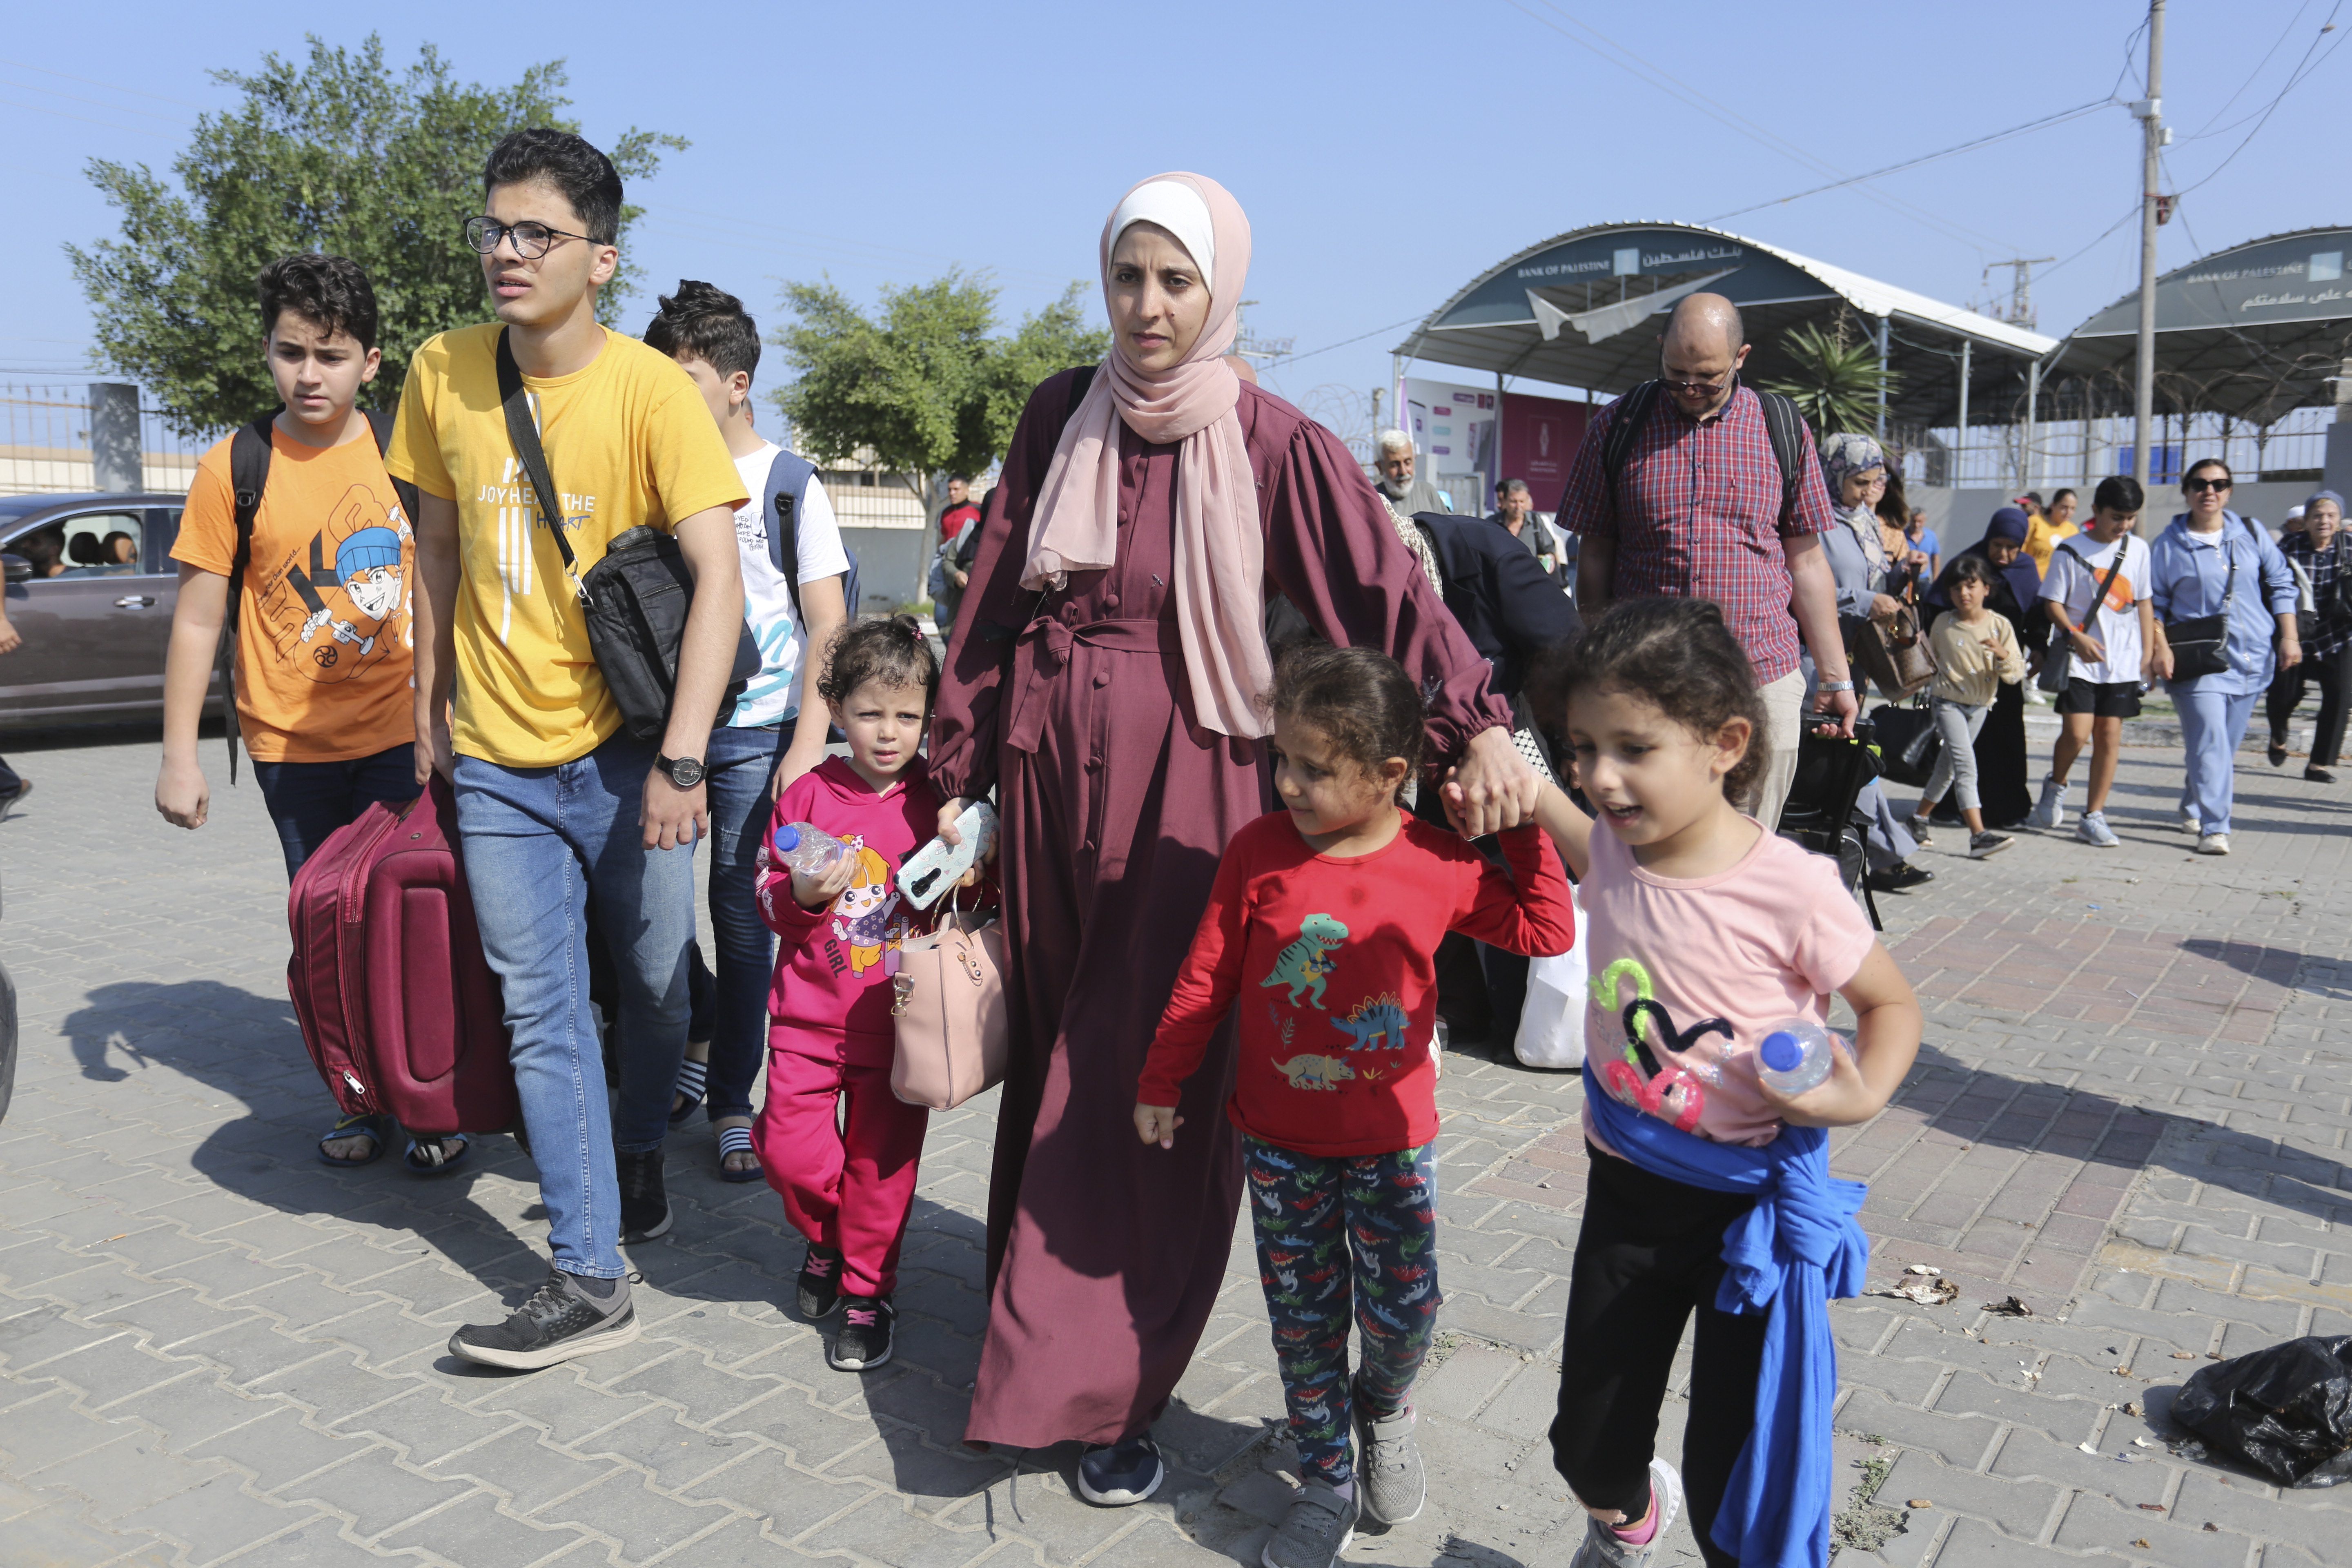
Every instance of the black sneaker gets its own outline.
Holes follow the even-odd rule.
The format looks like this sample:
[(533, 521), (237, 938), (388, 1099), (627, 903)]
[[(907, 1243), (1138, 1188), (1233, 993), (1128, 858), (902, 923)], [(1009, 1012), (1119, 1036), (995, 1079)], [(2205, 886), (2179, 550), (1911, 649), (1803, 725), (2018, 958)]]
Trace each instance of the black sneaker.
[(836, 1370), (849, 1372), (869, 1371), (888, 1362), (893, 1352), (893, 1328), (896, 1310), (888, 1296), (867, 1297), (852, 1295), (840, 1298), (844, 1311), (844, 1323), (827, 1354), (828, 1364)]
[(1905, 891), (1935, 879), (1935, 873), (1903, 861), (1883, 870), (1871, 871), (1864, 879), (1866, 885), (1874, 891), (1886, 892)]
[(660, 1148), (639, 1153), (614, 1152), (621, 1205), (621, 1244), (625, 1245), (659, 1238), (670, 1230), (674, 1217), (667, 1200), (664, 1178), (665, 1151)]
[(1164, 1481), (1168, 1468), (1148, 1431), (1124, 1439), (1117, 1444), (1091, 1447), (1081, 1457), (1077, 1468), (1079, 1489), (1087, 1501), (1108, 1507), (1129, 1506), (1149, 1499)]
[(842, 1252), (811, 1243), (796, 1281), (796, 1306), (803, 1320), (819, 1321), (831, 1313), (842, 1300), (839, 1289)]
[(589, 1294), (579, 1279), (560, 1269), (551, 1269), (548, 1280), (501, 1324), (464, 1326), (452, 1336), (446, 1347), (452, 1355), (483, 1364), (513, 1370), (536, 1370), (570, 1359), (625, 1345), (638, 1338), (641, 1330), (634, 1313), (628, 1279), (615, 1279), (610, 1297), (600, 1300)]

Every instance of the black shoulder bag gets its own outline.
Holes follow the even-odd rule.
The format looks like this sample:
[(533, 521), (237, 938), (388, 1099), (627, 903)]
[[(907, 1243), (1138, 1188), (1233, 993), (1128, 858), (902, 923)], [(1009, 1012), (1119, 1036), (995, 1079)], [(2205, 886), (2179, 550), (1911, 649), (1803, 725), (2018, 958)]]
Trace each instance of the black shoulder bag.
[[(583, 575), (569, 541), (519, 365), (502, 329), (497, 343), (497, 370), (503, 411), (510, 439), (577, 593), (593, 656), (620, 709), (625, 731), (639, 742), (658, 742), (667, 728), (694, 583), (674, 534), (643, 524), (613, 538), (601, 560)], [(762, 663), (757, 644), (747, 625), (741, 626), (730, 677), (712, 722), (721, 724)]]
[(2225, 672), (2230, 668), (2226, 647), (2237, 565), (2231, 539), (2225, 532), (2221, 545), (2229, 562), (2222, 608), (2216, 614), (2164, 622), (2163, 633), (2173, 659), (2172, 679), (2180, 680)]

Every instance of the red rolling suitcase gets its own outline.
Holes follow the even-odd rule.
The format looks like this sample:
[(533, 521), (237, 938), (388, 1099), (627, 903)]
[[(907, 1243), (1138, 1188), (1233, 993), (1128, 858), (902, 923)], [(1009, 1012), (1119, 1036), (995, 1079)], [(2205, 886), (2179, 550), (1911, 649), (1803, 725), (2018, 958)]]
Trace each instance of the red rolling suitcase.
[(498, 982), (485, 959), (456, 843), (456, 806), (450, 786), (436, 775), (425, 794), (402, 807), (375, 804), (321, 845), (295, 879), (288, 903), (293, 947), (288, 976), (289, 993), (313, 1062), (346, 1114), (389, 1113), (413, 1134), (499, 1131), (514, 1122), (519, 1109)]

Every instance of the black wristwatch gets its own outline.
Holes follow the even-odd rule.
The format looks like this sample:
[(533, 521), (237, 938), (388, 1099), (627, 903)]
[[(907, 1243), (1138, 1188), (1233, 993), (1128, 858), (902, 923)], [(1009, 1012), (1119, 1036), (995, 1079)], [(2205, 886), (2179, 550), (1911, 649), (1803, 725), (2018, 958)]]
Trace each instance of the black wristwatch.
[(657, 755), (655, 765), (680, 790), (689, 790), (702, 784), (706, 776), (706, 768), (701, 760), (694, 757), (671, 758)]

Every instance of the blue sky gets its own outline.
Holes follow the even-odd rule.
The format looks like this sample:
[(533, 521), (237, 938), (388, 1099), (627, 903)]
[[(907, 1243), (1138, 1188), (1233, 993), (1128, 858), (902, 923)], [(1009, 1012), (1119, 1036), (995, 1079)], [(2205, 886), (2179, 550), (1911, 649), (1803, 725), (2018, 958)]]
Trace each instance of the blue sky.
[[(0, 380), (83, 379), (90, 319), (59, 247), (114, 232), (114, 216), (80, 173), (92, 156), (168, 165), (198, 111), (231, 101), (205, 71), (303, 51), (306, 29), (352, 45), (375, 23), (396, 63), (432, 41), (466, 80), (511, 82), (532, 61), (565, 59), (575, 112), (593, 139), (635, 125), (683, 134), (695, 144), (630, 194), (650, 210), (631, 247), (651, 280), (709, 278), (780, 320), (775, 281), (826, 274), (859, 298), (960, 265), (995, 270), (1011, 317), (1090, 277), (1098, 226), (1127, 183), (1166, 167), (1208, 172), (1236, 192), (1255, 224), (1251, 326), (1307, 350), (1373, 334), (1280, 369), (1273, 384), (1295, 398), (1380, 384), (1402, 327), (1516, 248), (1588, 222), (1705, 218), (1768, 201), (1722, 226), (1959, 303), (1990, 296), (1984, 264), (2014, 255), (2068, 258), (2036, 270), (2041, 328), (2055, 334), (2135, 285), (2137, 253), (2136, 202), (2137, 128), (2120, 106), (1852, 189), (1781, 203), (1779, 198), (2106, 96), (2137, 97), (2140, 48), (2116, 87), (2145, 6), (2119, 0), (2025, 4), (1600, 6), (1588, 0), (1479, 0), (1320, 7), (1200, 0), (1185, 7), (919, 5), (488, 7), (415, 1), (276, 21), (278, 7), (154, 5), (26, 7), (0, 41), (0, 105), (13, 130), (0, 153), (17, 240), (0, 255)], [(2322, 68), (2244, 142), (2308, 45), (2326, 51), (2352, 25), (2319, 34), (2340, 0), (2175, 5), (2165, 69), (2172, 185), (2197, 186), (2161, 237), (2163, 264), (2276, 231), (2345, 220), (2339, 65)]]

